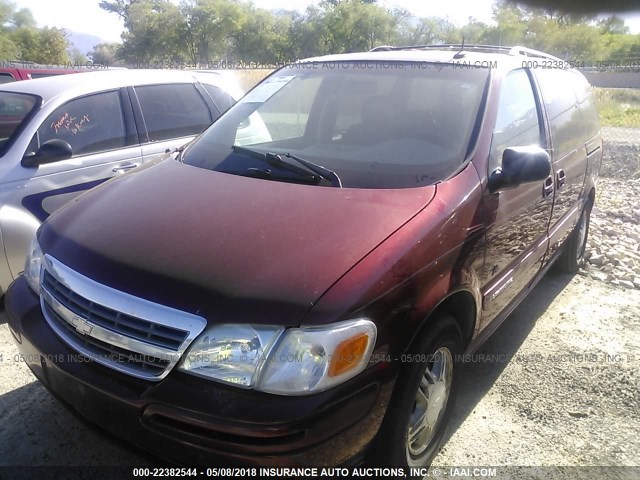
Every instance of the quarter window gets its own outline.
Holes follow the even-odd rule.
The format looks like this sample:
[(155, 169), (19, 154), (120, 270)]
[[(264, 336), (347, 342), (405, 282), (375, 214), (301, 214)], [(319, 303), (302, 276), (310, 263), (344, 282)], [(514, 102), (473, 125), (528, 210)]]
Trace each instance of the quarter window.
[(172, 84), (170, 85), (155, 85), (136, 87), (136, 92), (142, 110), (150, 141), (159, 141), (199, 134), (213, 122), (208, 106), (192, 84)]
[(503, 81), (500, 94), (498, 114), (494, 131), (489, 166), (491, 172), (501, 165), (502, 154), (506, 148), (516, 146), (541, 145), (542, 141), (537, 107), (530, 80), (525, 70), (515, 70), (507, 74)]
[(220, 113), (221, 114), (225, 112), (232, 106), (235, 104), (235, 100), (221, 89), (215, 86), (207, 84), (202, 84), (205, 90), (209, 95), (212, 99)]
[(39, 145), (53, 139), (60, 139), (68, 142), (72, 148), (74, 156), (95, 153), (120, 148), (126, 146), (126, 130), (119, 93), (114, 91), (87, 96), (73, 100), (55, 110), (43, 123), (39, 129), (34, 144)]

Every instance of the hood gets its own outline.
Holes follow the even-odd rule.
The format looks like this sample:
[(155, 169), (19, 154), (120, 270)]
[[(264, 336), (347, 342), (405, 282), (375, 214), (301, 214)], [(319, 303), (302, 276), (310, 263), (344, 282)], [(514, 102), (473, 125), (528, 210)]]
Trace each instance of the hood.
[(43, 250), (80, 273), (106, 285), (155, 302), (204, 316), (210, 321), (221, 322), (298, 325), (314, 302), (346, 272), (433, 199), (435, 187), (395, 190), (343, 189), (292, 184), (230, 175), (183, 164), (171, 159), (106, 183), (74, 200), (51, 217), (43, 226), (39, 238)]

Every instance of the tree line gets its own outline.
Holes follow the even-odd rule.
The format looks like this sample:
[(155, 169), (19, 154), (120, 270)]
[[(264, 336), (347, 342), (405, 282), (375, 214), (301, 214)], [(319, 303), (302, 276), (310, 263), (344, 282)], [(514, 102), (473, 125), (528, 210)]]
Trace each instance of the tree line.
[(7, 0), (0, 0), (0, 60), (22, 60), (45, 64), (65, 65), (74, 60), (78, 61), (82, 60), (86, 62), (86, 56), (70, 45), (65, 30), (56, 28), (37, 28), (37, 24), (31, 11), (25, 8), (16, 10), (14, 5)]
[[(387, 9), (377, 4), (375, 0), (324, 0), (307, 8), (303, 13), (288, 10), (270, 11), (258, 8), (247, 0), (183, 0), (178, 4), (168, 0), (102, 0), (99, 7), (120, 17), (125, 24), (121, 43), (108, 43), (97, 45), (87, 54), (94, 62), (108, 65), (181, 64), (207, 66), (219, 61), (238, 61), (271, 64), (326, 54), (365, 51), (380, 45), (422, 45), (442, 43), (455, 43), (505, 45), (522, 45), (544, 51), (564, 59), (589, 64), (605, 61), (625, 62), (640, 59), (640, 35), (631, 35), (622, 18), (614, 16), (602, 18), (520, 6), (500, 0), (493, 7), (493, 23), (489, 24), (470, 18), (466, 25), (459, 26), (442, 17), (416, 18), (403, 9)], [(82, 52), (73, 51), (63, 30), (52, 28), (37, 29), (30, 11), (24, 9), (15, 11), (7, 0), (0, 0), (0, 55), (7, 58), (44, 63), (61, 63), (82, 59)]]

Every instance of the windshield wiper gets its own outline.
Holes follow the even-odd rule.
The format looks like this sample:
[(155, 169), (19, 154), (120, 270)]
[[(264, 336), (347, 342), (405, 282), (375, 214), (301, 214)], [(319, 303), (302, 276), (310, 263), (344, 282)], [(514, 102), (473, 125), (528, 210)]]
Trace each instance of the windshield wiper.
[(297, 167), (296, 166), (283, 161), (280, 156), (272, 153), (264, 153), (242, 146), (234, 145), (231, 147), (234, 152), (244, 153), (258, 159), (263, 160), (270, 164), (284, 169), (290, 171), (315, 182), (316, 184), (321, 181), (322, 177), (314, 174), (310, 174), (308, 170)]
[(284, 182), (309, 185), (317, 185), (319, 181), (318, 177), (306, 175), (299, 177), (282, 176), (274, 175), (273, 171), (269, 169), (250, 168), (235, 174), (241, 176)]
[[(239, 152), (244, 152), (257, 158), (262, 159), (273, 165), (284, 168), (302, 175), (308, 176), (308, 171), (297, 167), (287, 162), (283, 161), (280, 154), (276, 154), (271, 152), (262, 153), (243, 146), (233, 145), (232, 150)], [(323, 179), (330, 181), (332, 185), (337, 187), (342, 188), (342, 184), (340, 179), (336, 173), (324, 167), (291, 154), (287, 153), (281, 155), (288, 158), (290, 158), (305, 166), (309, 170), (314, 173), (311, 177), (317, 180), (318, 184), (322, 178)]]
[(300, 163), (305, 166), (310, 170), (319, 175), (326, 180), (330, 181), (333, 187), (334, 186), (342, 189), (342, 183), (340, 178), (337, 173), (323, 166), (314, 163), (296, 156), (289, 153), (285, 153), (284, 156)]

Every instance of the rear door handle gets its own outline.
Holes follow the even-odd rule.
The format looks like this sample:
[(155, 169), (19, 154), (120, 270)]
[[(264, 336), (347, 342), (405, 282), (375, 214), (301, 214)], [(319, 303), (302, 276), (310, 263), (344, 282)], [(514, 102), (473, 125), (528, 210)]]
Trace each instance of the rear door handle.
[(543, 190), (543, 197), (546, 198), (552, 195), (554, 191), (554, 181), (552, 176), (547, 177), (547, 178), (544, 183)]
[(137, 167), (140, 166), (140, 163), (132, 162), (123, 162), (113, 168), (112, 172), (119, 174), (124, 173)]
[(559, 190), (565, 185), (566, 181), (566, 175), (564, 169), (559, 169), (556, 176), (557, 180), (557, 189)]

